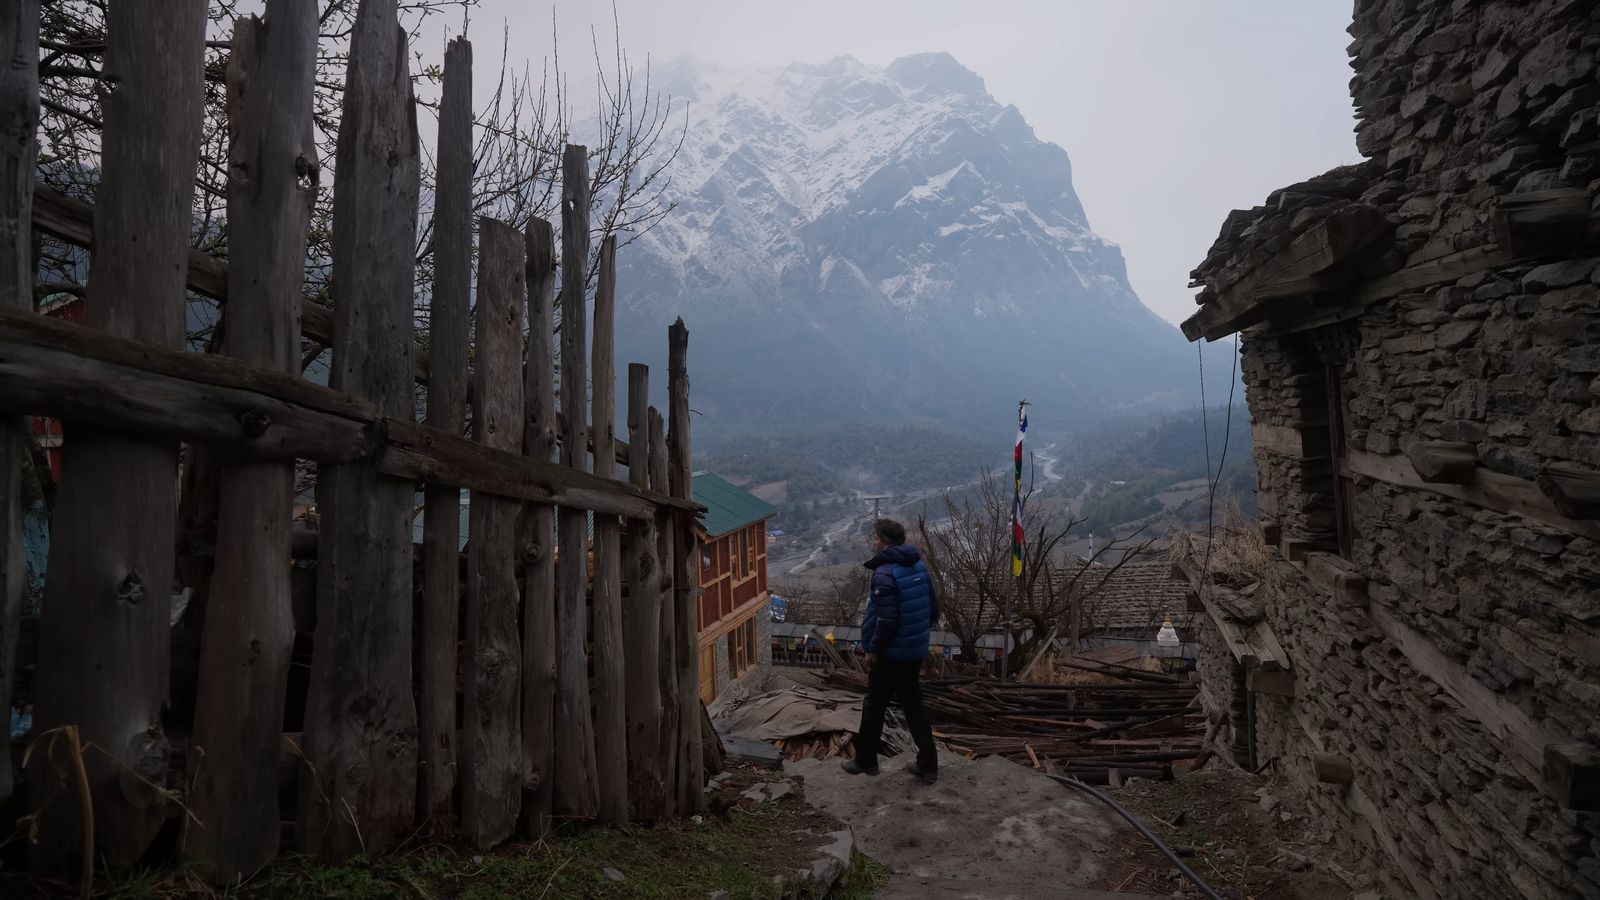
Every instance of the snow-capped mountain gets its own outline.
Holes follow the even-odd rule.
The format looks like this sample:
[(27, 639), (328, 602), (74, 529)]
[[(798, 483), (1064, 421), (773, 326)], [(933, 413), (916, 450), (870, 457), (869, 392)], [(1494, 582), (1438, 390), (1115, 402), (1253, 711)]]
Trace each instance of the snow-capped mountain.
[(681, 314), (690, 326), (694, 405), (708, 426), (886, 416), (962, 422), (1014, 416), (1016, 400), (1026, 398), (1054, 417), (1132, 407), (1155, 408), (1194, 404), (1194, 358), (1176, 329), (1143, 307), (1128, 283), (1120, 249), (1094, 234), (1074, 188), (1067, 152), (1037, 138), (1019, 110), (996, 102), (979, 77), (943, 52), (904, 57), (881, 69), (848, 57), (762, 72), (731, 72), (684, 60), (655, 71), (656, 86), (688, 106), (689, 136), (672, 173), (673, 213), (619, 255), (622, 358), (660, 362), (664, 324)]

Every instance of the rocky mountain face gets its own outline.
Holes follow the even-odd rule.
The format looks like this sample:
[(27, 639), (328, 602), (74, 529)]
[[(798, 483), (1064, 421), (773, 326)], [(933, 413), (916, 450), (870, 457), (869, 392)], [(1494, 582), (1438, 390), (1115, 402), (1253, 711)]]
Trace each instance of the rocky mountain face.
[(998, 104), (979, 77), (943, 52), (904, 57), (881, 69), (847, 57), (768, 72), (730, 72), (683, 60), (655, 71), (656, 86), (688, 105), (688, 139), (671, 177), (675, 212), (621, 253), (620, 358), (662, 362), (664, 325), (681, 314), (691, 328), (691, 369), (698, 428), (879, 417), (989, 426), (1015, 416), (1015, 401), (1026, 398), (1051, 419), (1197, 404), (1195, 357), (1176, 329), (1142, 305), (1128, 283), (1120, 249), (1094, 234), (1073, 187), (1070, 158), (1061, 147), (1039, 140), (1016, 107)]

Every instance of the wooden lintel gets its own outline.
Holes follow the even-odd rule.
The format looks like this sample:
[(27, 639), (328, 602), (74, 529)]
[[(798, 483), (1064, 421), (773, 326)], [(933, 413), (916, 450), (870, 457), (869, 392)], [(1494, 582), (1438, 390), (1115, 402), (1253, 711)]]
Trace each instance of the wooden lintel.
[(1536, 480), (1537, 486), (1563, 516), (1579, 520), (1600, 520), (1600, 472), (1562, 463), (1555, 463), (1540, 472)]
[(1319, 782), (1348, 787), (1354, 783), (1354, 769), (1349, 761), (1330, 753), (1319, 752), (1313, 754), (1311, 758), (1314, 775)]
[(1478, 461), (1474, 445), (1464, 442), (1442, 441), (1418, 441), (1411, 444), (1407, 451), (1407, 456), (1419, 477), (1426, 483), (1470, 484), (1473, 480)]
[(1252, 669), (1247, 674), (1247, 688), (1256, 693), (1291, 698), (1296, 697), (1294, 673), (1289, 671), (1269, 671), (1262, 669)]
[(1514, 257), (1520, 259), (1533, 258), (1568, 252), (1583, 245), (1588, 237), (1591, 206), (1588, 191), (1581, 187), (1575, 187), (1501, 195), (1493, 220), (1497, 242), (1507, 247)]
[(1568, 516), (1534, 481), (1494, 472), (1482, 467), (1477, 468), (1472, 483), (1464, 485), (1424, 482), (1405, 457), (1379, 455), (1364, 451), (1350, 451), (1348, 461), (1353, 474), (1398, 486), (1428, 490), (1504, 514), (1518, 516), (1594, 540), (1600, 540), (1600, 520)]
[(1543, 766), (1543, 783), (1546, 793), (1557, 801), (1563, 808), (1581, 811), (1600, 811), (1600, 750), (1592, 745), (1580, 743), (1550, 744), (1545, 748)]
[(1298, 562), (1305, 561), (1311, 553), (1321, 546), (1320, 543), (1301, 538), (1286, 538), (1282, 539), (1280, 546), (1281, 551), (1287, 560)]
[(1335, 554), (1323, 552), (1313, 552), (1306, 556), (1304, 570), (1309, 580), (1331, 595), (1336, 604), (1343, 607), (1364, 607), (1368, 602), (1367, 590), (1368, 580), (1362, 576), (1345, 560)]

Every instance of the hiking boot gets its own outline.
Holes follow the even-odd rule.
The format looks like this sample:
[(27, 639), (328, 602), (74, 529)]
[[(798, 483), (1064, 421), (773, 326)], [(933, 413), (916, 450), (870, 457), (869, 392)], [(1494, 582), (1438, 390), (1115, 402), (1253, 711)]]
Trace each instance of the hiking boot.
[(855, 759), (847, 759), (842, 762), (841, 767), (845, 772), (852, 775), (863, 774), (871, 776), (878, 776), (880, 769), (875, 766), (869, 768), (859, 765)]
[(937, 770), (933, 769), (923, 769), (918, 762), (914, 761), (905, 766), (905, 771), (920, 779), (925, 783), (931, 785), (936, 783), (937, 779)]

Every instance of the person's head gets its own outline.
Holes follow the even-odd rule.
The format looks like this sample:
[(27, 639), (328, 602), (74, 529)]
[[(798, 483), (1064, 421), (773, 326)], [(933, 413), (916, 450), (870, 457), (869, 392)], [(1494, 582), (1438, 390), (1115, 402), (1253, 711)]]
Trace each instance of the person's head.
[(874, 527), (874, 541), (876, 549), (882, 550), (887, 547), (903, 545), (906, 540), (906, 531), (902, 524), (892, 519), (883, 518), (876, 520)]

